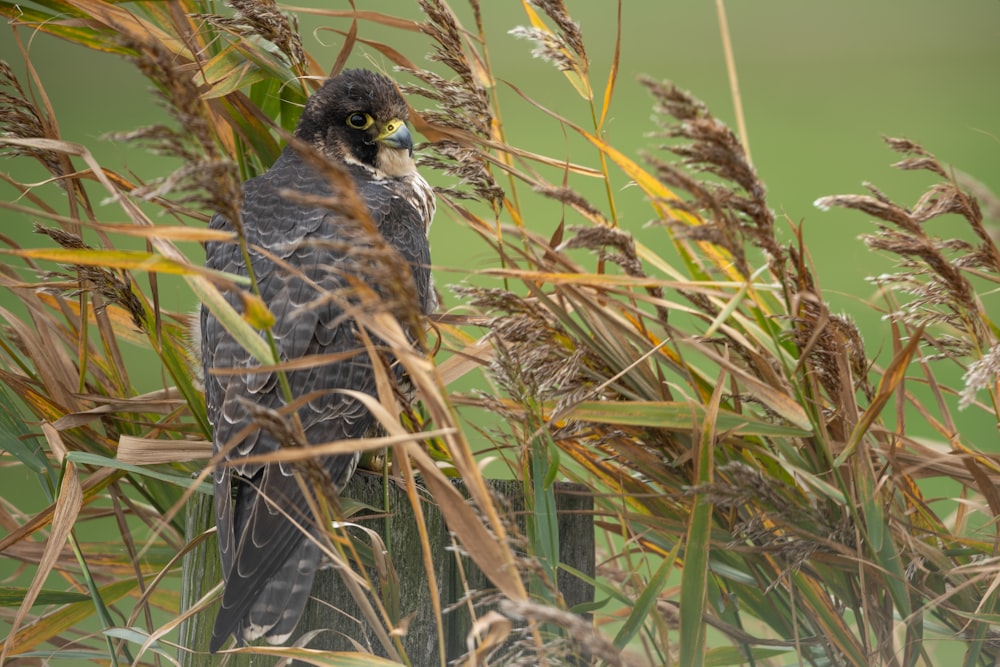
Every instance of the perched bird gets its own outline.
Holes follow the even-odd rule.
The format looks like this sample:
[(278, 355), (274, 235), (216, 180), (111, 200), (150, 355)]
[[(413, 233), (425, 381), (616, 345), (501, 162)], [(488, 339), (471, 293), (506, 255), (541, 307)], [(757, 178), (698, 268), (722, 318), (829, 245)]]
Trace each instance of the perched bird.
[[(388, 287), (375, 283), (370, 239), (358, 234), (358, 222), (320, 201), (344, 193), (332, 192), (330, 182), (301, 151), (289, 145), (268, 172), (243, 184), (242, 227), (260, 295), (276, 318), (271, 331), (283, 361), (317, 359), (285, 371), (293, 400), (302, 399), (296, 413), (306, 440), (312, 444), (367, 436), (376, 425), (373, 417), (358, 400), (339, 391), (347, 389), (376, 395), (375, 372), (349, 311), (360, 297), (349, 296), (361, 285), (386, 299)], [(289, 403), (276, 373), (262, 368), (203, 305), (200, 315), (201, 350), (208, 416), (214, 428), (213, 450), (225, 452), (227, 464), (214, 470), (215, 510), (225, 587), (209, 650), (216, 652), (232, 634), (241, 643), (264, 637), (273, 644), (288, 639), (301, 615), (323, 558), (319, 547), (302, 531), (324, 531), (312, 513), (291, 465), (240, 462), (242, 457), (275, 451), (286, 445), (277, 428), (260, 428), (253, 415), (263, 410), (277, 411)], [(365, 70), (348, 70), (329, 80), (308, 100), (294, 135), (348, 174), (379, 233), (409, 264), (411, 276), (394, 275), (396, 280), (413, 280), (405, 294), (416, 295), (420, 310), (427, 315), (437, 306), (430, 277), (427, 233), (435, 208), (433, 191), (416, 170), (406, 104), (390, 78)], [(211, 242), (206, 245), (207, 267), (247, 277), (248, 272), (241, 247), (235, 242)], [(338, 492), (353, 474), (359, 456), (320, 456), (315, 462), (321, 481)], [(235, 232), (236, 226), (218, 214), (211, 219), (210, 228)], [(238, 311), (243, 301), (233, 289), (225, 296)]]

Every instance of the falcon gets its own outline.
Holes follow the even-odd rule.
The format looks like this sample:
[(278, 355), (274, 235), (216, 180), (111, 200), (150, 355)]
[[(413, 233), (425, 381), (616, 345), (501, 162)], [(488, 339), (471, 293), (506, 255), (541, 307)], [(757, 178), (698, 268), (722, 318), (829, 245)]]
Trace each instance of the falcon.
[[(374, 278), (371, 235), (358, 234), (359, 223), (337, 207), (321, 204), (340, 195), (304, 152), (288, 145), (269, 171), (243, 184), (242, 228), (259, 293), (275, 317), (271, 332), (282, 361), (304, 360), (285, 372), (302, 433), (309, 445), (362, 437), (375, 433), (376, 421), (362, 403), (342, 390), (377, 394), (373, 362), (365, 348), (351, 313), (360, 286), (387, 300), (400, 297)], [(272, 452), (290, 444), (280, 428), (260, 426), (260, 413), (275, 414), (290, 403), (279, 377), (248, 353), (203, 305), (200, 315), (201, 347), (208, 417), (213, 427), (213, 451), (226, 459), (213, 471), (218, 541), (225, 586), (210, 645), (214, 654), (232, 634), (240, 645), (262, 637), (274, 645), (286, 641), (298, 622), (324, 557), (312, 537), (326, 530), (313, 515), (301, 483), (326, 485), (338, 494), (356, 469), (358, 455), (316, 457), (311, 475), (297, 475), (290, 464), (241, 462), (244, 457)], [(392, 80), (368, 70), (348, 70), (326, 81), (307, 101), (294, 135), (347, 175), (379, 233), (409, 264), (408, 294), (426, 315), (437, 307), (430, 275), (427, 233), (435, 208), (433, 191), (416, 170), (406, 104)], [(242, 276), (249, 276), (242, 248), (235, 242), (206, 243), (206, 267)], [(212, 229), (237, 231), (232, 223), (216, 213), (209, 225)], [(242, 308), (243, 299), (235, 288), (224, 295), (235, 309)]]

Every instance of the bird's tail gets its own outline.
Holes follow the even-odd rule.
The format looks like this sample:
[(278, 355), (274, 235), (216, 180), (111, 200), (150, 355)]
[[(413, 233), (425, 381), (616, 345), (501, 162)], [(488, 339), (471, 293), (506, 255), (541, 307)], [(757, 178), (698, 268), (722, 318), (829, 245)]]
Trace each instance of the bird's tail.
[(213, 653), (220, 649), (230, 635), (234, 633), (241, 644), (264, 637), (269, 643), (278, 644), (285, 642), (293, 632), (304, 610), (322, 556), (318, 547), (309, 539), (302, 539), (297, 549), (279, 570), (274, 573), (259, 591), (243, 616), (236, 617), (237, 610), (222, 608), (217, 615), (209, 650)]

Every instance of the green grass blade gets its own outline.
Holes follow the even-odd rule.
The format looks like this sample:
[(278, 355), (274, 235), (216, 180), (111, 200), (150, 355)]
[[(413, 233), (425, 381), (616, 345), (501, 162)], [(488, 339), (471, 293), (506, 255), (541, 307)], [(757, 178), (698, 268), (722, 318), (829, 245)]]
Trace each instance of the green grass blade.
[[(695, 494), (685, 543), (680, 600), (680, 664), (690, 667), (703, 667), (705, 657), (706, 625), (704, 618), (706, 613), (709, 553), (711, 549), (711, 539), (713, 506), (706, 494)], [(720, 376), (700, 430), (697, 455), (696, 483), (700, 485), (712, 483), (714, 477), (716, 424), (725, 376)]]
[(681, 544), (679, 541), (673, 550), (659, 565), (653, 575), (647, 582), (641, 594), (635, 601), (628, 617), (614, 639), (615, 646), (623, 650), (634, 638), (646, 623), (650, 615), (657, 613), (656, 607), (659, 597), (673, 570)]

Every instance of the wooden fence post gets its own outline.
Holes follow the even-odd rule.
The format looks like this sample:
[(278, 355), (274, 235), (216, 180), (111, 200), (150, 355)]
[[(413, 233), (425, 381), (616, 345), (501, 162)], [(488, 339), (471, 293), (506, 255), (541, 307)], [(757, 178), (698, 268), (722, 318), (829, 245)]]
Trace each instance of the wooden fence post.
[[(466, 605), (457, 605), (444, 616), (445, 647), (439, 645), (424, 560), (413, 514), (405, 489), (392, 482), (386, 490), (380, 475), (356, 473), (342, 495), (372, 508), (383, 508), (387, 494), (391, 514), (362, 511), (350, 520), (379, 534), (384, 542), (398, 577), (400, 618), (408, 618), (407, 632), (401, 643), (415, 665), (439, 665), (441, 650), (450, 661), (466, 652), (466, 638), (472, 622)], [(323, 628), (308, 641), (311, 648), (348, 651), (363, 647), (380, 656), (386, 653), (335, 569), (320, 571), (313, 589), (313, 594), (294, 636)], [(561, 561), (591, 578), (595, 571), (595, 551), (592, 509), (594, 501), (582, 486), (557, 483), (556, 489)], [(422, 507), (430, 538), (441, 607), (447, 610), (465, 594), (451, 538), (439, 509), (428, 500)], [(185, 609), (219, 581), (220, 576), (215, 539), (205, 540), (184, 559), (182, 603)], [(198, 653), (180, 652), (181, 664), (190, 667), (217, 664), (218, 657), (206, 653), (215, 609), (196, 615), (181, 627), (180, 642)], [(523, 530), (523, 487), (517, 481), (491, 481), (491, 485), (517, 525)], [(569, 606), (593, 601), (593, 588), (582, 580), (560, 570), (558, 586)], [(211, 499), (192, 499), (188, 511), (188, 540), (211, 525)], [(478, 570), (468, 557), (461, 556), (461, 567), (470, 590), (487, 591), (492, 588), (486, 575)], [(258, 656), (230, 656), (229, 666), (264, 665), (274, 662)]]

